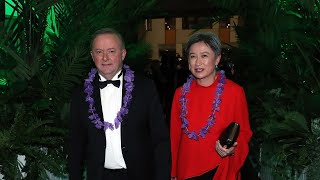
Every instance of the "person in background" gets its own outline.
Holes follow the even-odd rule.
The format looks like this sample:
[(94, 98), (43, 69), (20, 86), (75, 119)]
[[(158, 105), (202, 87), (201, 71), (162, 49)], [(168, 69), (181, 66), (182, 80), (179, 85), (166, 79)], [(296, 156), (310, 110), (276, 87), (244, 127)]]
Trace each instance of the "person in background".
[(108, 28), (103, 28), (94, 33), (91, 43), (91, 56), (95, 66), (89, 73), (82, 86), (77, 90), (73, 94), (71, 102), (71, 124), (68, 160), (69, 178), (72, 180), (78, 180), (83, 179), (83, 173), (86, 172), (87, 179), (92, 180), (163, 180), (170, 179), (170, 168), (171, 164), (169, 131), (163, 117), (163, 113), (155, 85), (151, 80), (136, 75), (127, 65), (123, 64), (126, 54), (125, 44), (120, 34), (115, 30)]
[[(216, 35), (212, 33), (197, 32), (191, 36), (187, 43), (185, 50), (189, 68), (192, 74), (184, 85), (176, 89), (173, 100), (172, 105), (170, 125), (170, 130), (172, 161), (171, 179), (184, 180), (231, 180), (240, 179), (240, 169), (246, 159), (249, 150), (248, 145), (252, 132), (250, 128), (246, 98), (243, 88), (230, 80), (226, 79), (224, 72), (215, 70), (221, 58), (221, 45), (220, 41)], [(219, 141), (219, 136), (231, 122), (237, 122), (240, 126), (240, 130), (238, 138), (232, 147), (222, 146)]]

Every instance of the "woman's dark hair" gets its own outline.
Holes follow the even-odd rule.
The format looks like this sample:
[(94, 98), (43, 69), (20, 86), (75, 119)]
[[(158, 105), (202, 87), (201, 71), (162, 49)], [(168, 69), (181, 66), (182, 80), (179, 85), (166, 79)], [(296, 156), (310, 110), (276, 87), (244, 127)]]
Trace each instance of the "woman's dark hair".
[(212, 49), (215, 54), (216, 57), (220, 55), (221, 53), (221, 43), (218, 36), (215, 34), (211, 32), (196, 32), (190, 37), (186, 45), (185, 52), (185, 57), (187, 57), (189, 56), (190, 48), (193, 44), (200, 42), (204, 42), (206, 44)]

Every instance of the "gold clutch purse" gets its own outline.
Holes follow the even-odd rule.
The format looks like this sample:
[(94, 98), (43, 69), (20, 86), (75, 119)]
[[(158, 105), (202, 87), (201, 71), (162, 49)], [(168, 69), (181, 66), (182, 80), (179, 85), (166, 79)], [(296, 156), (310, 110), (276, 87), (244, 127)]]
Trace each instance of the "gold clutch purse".
[(234, 142), (236, 142), (239, 134), (240, 129), (240, 125), (238, 123), (234, 122), (233, 122), (228, 125), (228, 126), (221, 134), (219, 138), (219, 139), (221, 146), (225, 146), (226, 144), (227, 148), (229, 148), (233, 146)]

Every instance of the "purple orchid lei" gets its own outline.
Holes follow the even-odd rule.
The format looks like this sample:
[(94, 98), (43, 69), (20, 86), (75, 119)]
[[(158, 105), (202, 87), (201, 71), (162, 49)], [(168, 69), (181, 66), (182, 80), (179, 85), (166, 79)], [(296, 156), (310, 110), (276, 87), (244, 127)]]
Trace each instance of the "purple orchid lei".
[(190, 132), (188, 129), (189, 123), (187, 119), (187, 101), (188, 101), (186, 97), (187, 94), (190, 90), (190, 88), (192, 81), (196, 78), (192, 75), (191, 74), (187, 81), (183, 86), (181, 90), (182, 92), (181, 97), (180, 95), (179, 100), (181, 108), (181, 112), (180, 116), (182, 123), (181, 129), (182, 128), (183, 129), (183, 133), (187, 135), (189, 139), (192, 139), (198, 141), (200, 135), (202, 138), (206, 138), (205, 137), (208, 132), (210, 128), (212, 128), (216, 121), (215, 118), (216, 120), (215, 112), (219, 112), (220, 110), (219, 106), (222, 102), (220, 98), (224, 90), (223, 86), (226, 83), (225, 78), (225, 74), (223, 70), (220, 70), (220, 78), (218, 81), (217, 89), (216, 90), (213, 103), (212, 104), (212, 108), (211, 113), (208, 118), (207, 123), (203, 126), (205, 127), (201, 128), (199, 132), (194, 131)]
[(134, 71), (131, 70), (128, 65), (122, 65), (125, 70), (124, 78), (125, 82), (124, 87), (125, 85), (125, 95), (123, 98), (122, 102), (122, 106), (117, 114), (117, 115), (114, 121), (114, 124), (107, 122), (102, 122), (100, 117), (99, 116), (96, 112), (96, 108), (94, 106), (94, 99), (90, 96), (92, 96), (94, 87), (93, 87), (92, 83), (97, 73), (97, 69), (96, 68), (92, 68), (90, 72), (88, 73), (88, 77), (85, 81), (84, 86), (84, 91), (87, 95), (86, 96), (86, 102), (90, 103), (89, 104), (89, 110), (88, 108), (89, 116), (90, 117), (88, 117), (98, 130), (103, 128), (105, 132), (108, 129), (112, 130), (117, 129), (120, 125), (122, 121), (122, 119), (127, 113), (128, 115), (128, 108), (130, 104), (132, 97), (132, 93), (134, 86), (133, 82), (134, 80)]

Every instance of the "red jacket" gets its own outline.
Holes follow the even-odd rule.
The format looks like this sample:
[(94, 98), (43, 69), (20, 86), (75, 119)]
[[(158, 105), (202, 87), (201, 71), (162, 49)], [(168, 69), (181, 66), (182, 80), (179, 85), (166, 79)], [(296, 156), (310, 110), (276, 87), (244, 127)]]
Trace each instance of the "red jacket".
[[(216, 122), (206, 135), (206, 138), (201, 138), (197, 141), (189, 139), (186, 134), (182, 133), (180, 114), (181, 109), (179, 101), (179, 98), (181, 94), (181, 87), (177, 89), (174, 96), (172, 105), (170, 129), (171, 137), (172, 169), (171, 176), (181, 180), (200, 175), (213, 169), (219, 165), (219, 167), (214, 177), (214, 180), (235, 180), (239, 175), (239, 171), (249, 152), (248, 143), (252, 134), (249, 123), (247, 104), (244, 91), (243, 91), (242, 87), (231, 81), (226, 79), (226, 83), (224, 86), (224, 91), (220, 97), (222, 101), (220, 105), (220, 112), (215, 112), (216, 118)], [(186, 96), (187, 98), (187, 119), (189, 123), (188, 129), (191, 131), (195, 130), (197, 133), (207, 122), (208, 117), (211, 112), (213, 102), (216, 89), (220, 77), (218, 74), (218, 78), (213, 84), (208, 87), (204, 87), (197, 84), (195, 80), (191, 83), (190, 90)], [(223, 130), (233, 121), (234, 121), (240, 124), (240, 132), (237, 140), (238, 146), (236, 147), (234, 156), (229, 156), (222, 159), (215, 150), (215, 144)]]

